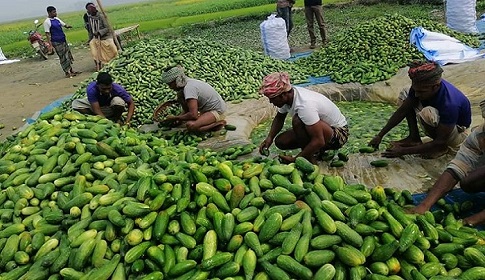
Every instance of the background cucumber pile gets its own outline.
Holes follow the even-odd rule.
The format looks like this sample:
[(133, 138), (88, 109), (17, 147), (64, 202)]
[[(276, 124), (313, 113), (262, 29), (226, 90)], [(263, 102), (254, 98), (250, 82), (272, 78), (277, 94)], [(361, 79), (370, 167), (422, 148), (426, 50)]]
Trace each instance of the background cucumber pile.
[(375, 18), (375, 19), (363, 22), (337, 34), (327, 46), (313, 53), (308, 57), (296, 61), (300, 68), (307, 69), (308, 74), (314, 76), (323, 76), (330, 75), (333, 81), (339, 83), (358, 82), (362, 84), (369, 84), (379, 81), (387, 80), (397, 73), (398, 69), (404, 67), (413, 60), (426, 58), (413, 46), (409, 42), (410, 33), (413, 28), (421, 26), (428, 30), (449, 35), (472, 47), (478, 47), (480, 43), (477, 36), (464, 35), (450, 29), (443, 24), (428, 20), (415, 20), (396, 14)]
[[(240, 101), (246, 98), (259, 98), (258, 91), (262, 78), (269, 73), (277, 71), (288, 71), (294, 84), (305, 83), (310, 75), (315, 77), (330, 75), (333, 81), (339, 83), (357, 82), (367, 84), (388, 79), (397, 73), (398, 69), (415, 59), (424, 59), (423, 55), (409, 44), (409, 33), (413, 27), (422, 26), (430, 30), (450, 35), (473, 47), (478, 46), (479, 42), (476, 37), (459, 34), (441, 24), (428, 20), (414, 20), (398, 15), (389, 15), (364, 22), (337, 34), (327, 46), (315, 52), (309, 57), (300, 59), (293, 63), (272, 59), (258, 52), (201, 39), (150, 40), (141, 42), (125, 50), (114, 60), (103, 69), (108, 72), (134, 96), (137, 108), (133, 123), (137, 125), (152, 122), (153, 111), (159, 104), (175, 98), (175, 93), (160, 81), (161, 72), (169, 66), (180, 64), (184, 66), (188, 76), (206, 81), (214, 87), (226, 101)], [(85, 97), (86, 85), (91, 79), (82, 84), (71, 99), (63, 105), (70, 108), (70, 103), (74, 98)]]
[[(194, 78), (204, 80), (214, 87), (221, 95), (225, 101), (240, 101), (244, 98), (260, 98), (258, 91), (263, 77), (269, 73), (280, 71), (288, 71), (294, 83), (299, 83), (307, 81), (307, 76), (292, 63), (276, 60), (257, 52), (240, 48), (231, 47), (210, 41), (194, 39), (187, 39), (167, 40), (159, 39), (141, 42), (121, 52), (119, 56), (102, 69), (113, 76), (116, 82), (121, 84), (133, 95), (137, 107), (134, 117), (134, 124), (153, 123), (153, 111), (158, 105), (166, 101), (176, 99), (175, 92), (165, 84), (161, 82), (161, 75), (167, 67), (179, 64), (184, 67), (188, 76)], [(72, 98), (65, 103), (65, 107), (69, 107), (73, 99), (86, 96), (86, 86), (92, 79), (81, 85)]]
[(485, 232), (464, 226), (456, 219), (473, 207), (469, 202), (450, 205), (440, 202), (441, 209), (418, 216), (407, 214), (402, 209), (412, 202), (411, 194), (377, 186), (369, 190), (364, 185), (346, 185), (341, 177), (321, 175), (317, 166), (302, 158), (289, 165), (279, 164), (273, 160), (258, 158), (243, 161), (229, 160), (221, 154), (180, 144), (172, 146), (168, 140), (122, 128), (105, 119), (67, 112), (46, 115), (1, 147), (0, 155), (0, 276), (1, 280), (20, 279), (285, 279), (471, 279), (481, 279), (485, 273)]

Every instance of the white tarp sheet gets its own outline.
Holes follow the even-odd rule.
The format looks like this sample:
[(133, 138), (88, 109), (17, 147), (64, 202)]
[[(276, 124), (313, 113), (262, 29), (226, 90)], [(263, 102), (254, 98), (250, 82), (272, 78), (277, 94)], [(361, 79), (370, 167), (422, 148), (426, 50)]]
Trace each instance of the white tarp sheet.
[(4, 64), (8, 64), (20, 61), (20, 60), (17, 59), (13, 60), (8, 60), (3, 53), (1, 47), (0, 50), (0, 65)]
[(444, 65), (450, 63), (459, 63), (476, 60), (484, 57), (484, 54), (477, 49), (472, 48), (462, 43), (458, 40), (445, 34), (429, 31), (420, 26), (412, 29), (410, 36), (410, 43), (416, 46), (419, 51), (423, 53), (428, 60), (435, 61), (441, 65)]

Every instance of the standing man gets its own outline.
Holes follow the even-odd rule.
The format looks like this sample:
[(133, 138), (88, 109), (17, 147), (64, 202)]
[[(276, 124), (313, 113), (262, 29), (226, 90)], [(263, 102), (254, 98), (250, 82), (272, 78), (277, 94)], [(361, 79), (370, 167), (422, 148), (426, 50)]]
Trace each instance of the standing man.
[[(346, 119), (335, 104), (322, 94), (300, 87), (295, 87), (291, 85), (288, 73), (284, 72), (277, 72), (269, 75), (264, 78), (260, 92), (267, 97), (272, 104), (278, 107), (278, 111), (272, 123), (268, 136), (261, 144), (259, 149), (260, 153), (264, 154), (264, 150), (269, 148), (272, 144), (274, 139), (275, 144), (279, 149), (288, 150), (300, 148), (301, 152), (295, 157), (280, 155), (280, 159), (285, 163), (294, 162), (296, 157), (300, 156), (304, 157), (312, 162), (316, 162), (316, 157), (323, 154), (326, 150), (336, 150), (343, 146), (347, 141), (349, 132)], [(278, 135), (283, 127), (285, 119), (288, 113), (292, 116), (292, 128)]]
[[(471, 111), (469, 99), (459, 90), (448, 82), (441, 78), (443, 70), (436, 62), (413, 62), (410, 66), (408, 74), (412, 82), (409, 92), (403, 91), (399, 98), (403, 103), (390, 118), (382, 130), (368, 144), (377, 149), (384, 136), (406, 118), (409, 130), (409, 137), (393, 143), (393, 146), (384, 152), (382, 156), (391, 157), (397, 157), (409, 154), (419, 154), (427, 158), (435, 158), (447, 153), (448, 147), (457, 148), (468, 135), (468, 128), (471, 123)], [(433, 140), (423, 144), (418, 127), (419, 122), (425, 134)]]
[(48, 17), (43, 24), (45, 32), (47, 39), (51, 46), (53, 46), (59, 58), (61, 67), (65, 73), (66, 78), (71, 78), (76, 75), (80, 73), (73, 70), (72, 68), (73, 60), (74, 60), (67, 42), (66, 37), (62, 28), (72, 28), (72, 26), (68, 25), (58, 18), (56, 8), (52, 6), (48, 6), (47, 9)]
[(109, 28), (107, 20), (102, 13), (99, 12), (94, 4), (89, 3), (87, 4), (88, 18), (90, 27), (93, 38), (90, 42), (90, 50), (96, 65), (96, 71), (99, 71), (102, 67), (104, 65), (110, 62), (114, 58), (118, 55), (118, 50), (115, 43), (113, 38), (113, 34)]
[(304, 0), (305, 12), (305, 17), (310, 38), (310, 48), (313, 49), (316, 47), (316, 36), (314, 30), (314, 19), (316, 19), (320, 33), (322, 41), (322, 45), (325, 45), (328, 41), (325, 28), (323, 15), (322, 0)]
[(184, 112), (177, 116), (169, 116), (161, 122), (174, 123), (185, 122), (188, 131), (197, 132), (202, 132), (213, 131), (221, 129), (226, 123), (224, 114), (226, 110), (226, 104), (218, 92), (211, 86), (205, 82), (187, 77), (184, 72), (182, 66), (176, 66), (166, 70), (162, 75), (162, 82), (168, 84), (169, 87), (177, 92), (177, 100), (181, 105)]
[[(427, 211), (441, 198), (454, 188), (457, 183), (460, 183), (461, 189), (468, 193), (476, 193), (485, 191), (485, 123), (474, 129), (472, 133), (468, 136), (460, 148), (454, 159), (449, 163), (446, 169), (437, 180), (423, 201), (411, 211), (418, 214), (423, 214)], [(485, 223), (485, 210), (482, 211), (463, 219), (463, 223), (472, 227)], [(480, 109), (484, 110), (483, 105)]]
[(292, 7), (295, 3), (295, 0), (278, 0), (277, 3), (277, 15), (285, 20), (286, 26), (287, 35), (288, 37), (293, 27), (292, 14)]
[(85, 6), (86, 12), (83, 16), (84, 25), (86, 30), (87, 30), (88, 34), (88, 43), (90, 42), (93, 37), (93, 36), (89, 22), (88, 6), (89, 7), (91, 5), (95, 5), (91, 2), (88, 2)]
[(121, 118), (122, 114), (128, 106), (128, 112), (124, 124), (129, 126), (135, 110), (135, 105), (131, 96), (121, 85), (113, 82), (111, 75), (105, 72), (100, 72), (97, 77), (97, 80), (90, 83), (87, 87), (87, 98), (76, 99), (72, 103), (72, 108), (84, 114), (98, 115), (112, 120), (116, 122), (121, 122)]

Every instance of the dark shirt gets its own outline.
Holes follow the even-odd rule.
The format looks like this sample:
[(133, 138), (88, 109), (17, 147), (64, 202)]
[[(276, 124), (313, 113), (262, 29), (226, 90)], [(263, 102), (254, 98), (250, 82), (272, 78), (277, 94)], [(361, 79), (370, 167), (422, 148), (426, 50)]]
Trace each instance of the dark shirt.
[(304, 0), (304, 6), (315, 6), (322, 5), (322, 0)]
[(88, 32), (89, 41), (90, 40), (91, 40), (93, 36), (89, 21), (89, 17), (87, 13), (86, 12), (83, 16), (84, 24), (85, 27)]
[(121, 98), (128, 104), (132, 99), (130, 95), (121, 85), (114, 83), (112, 85), (112, 89), (109, 95), (101, 94), (95, 82), (91, 82), (87, 88), (87, 97), (89, 102), (91, 103), (95, 102), (99, 102), (100, 107), (110, 106), (111, 101), (115, 96), (119, 96)]
[[(447, 81), (442, 80), (439, 91), (431, 100), (421, 101), (422, 106), (425, 107), (430, 106), (436, 108), (439, 112), (440, 119), (438, 123), (446, 125), (456, 125), (468, 128), (471, 123), (471, 109), (470, 102), (466, 96), (458, 89)], [(409, 98), (416, 99), (414, 90), (411, 87), (409, 94)]]

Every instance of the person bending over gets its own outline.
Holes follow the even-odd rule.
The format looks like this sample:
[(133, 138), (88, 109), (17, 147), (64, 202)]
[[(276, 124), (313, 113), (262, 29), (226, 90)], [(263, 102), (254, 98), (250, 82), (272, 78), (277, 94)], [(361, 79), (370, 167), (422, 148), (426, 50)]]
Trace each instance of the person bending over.
[(73, 109), (82, 113), (87, 114), (98, 115), (112, 120), (116, 122), (121, 122), (122, 113), (127, 109), (128, 111), (126, 119), (124, 122), (125, 125), (130, 125), (130, 122), (134, 114), (135, 106), (132, 96), (120, 85), (113, 82), (111, 75), (105, 72), (100, 72), (97, 77), (97, 80), (90, 83), (87, 87), (87, 98), (75, 99), (72, 104)]
[[(391, 143), (391, 147), (382, 154), (386, 157), (397, 157), (409, 154), (419, 154), (426, 158), (436, 158), (446, 153), (449, 147), (457, 149), (469, 133), (468, 129), (471, 123), (471, 112), (470, 103), (467, 97), (453, 85), (442, 78), (442, 69), (436, 62), (415, 62), (410, 65), (408, 73), (412, 83), (408, 92), (404, 91), (400, 94), (401, 105), (390, 118), (382, 130), (367, 144), (377, 149), (383, 138), (390, 130), (406, 119), (408, 124), (409, 134), (407, 138)], [(420, 137), (418, 122), (426, 135), (433, 140), (423, 143)]]
[[(423, 201), (411, 211), (418, 214), (422, 214), (431, 209), (434, 204), (452, 190), (457, 183), (460, 183), (461, 189), (468, 193), (476, 193), (485, 191), (485, 123), (474, 129), (472, 133), (467, 137), (454, 158), (448, 165), (446, 169), (437, 180)], [(463, 220), (464, 224), (473, 226), (485, 223), (485, 210), (482, 211), (468, 217)]]
[[(194, 132), (203, 132), (219, 130), (226, 124), (225, 118), (226, 104), (218, 92), (209, 84), (200, 80), (190, 78), (186, 76), (181, 66), (176, 66), (170, 68), (163, 72), (162, 77), (162, 82), (167, 84), (169, 88), (177, 92), (177, 100), (182, 107), (183, 111), (181, 114), (176, 116), (172, 115), (167, 117), (161, 122), (172, 124), (185, 123), (187, 130)], [(155, 111), (157, 112), (162, 103)], [(156, 117), (154, 112), (154, 119)]]
[[(278, 107), (278, 111), (272, 122), (269, 134), (261, 144), (259, 148), (260, 153), (264, 155), (264, 150), (269, 148), (274, 141), (277, 148), (284, 150), (288, 150), (300, 148), (301, 152), (297, 156), (301, 156), (315, 163), (317, 160), (318, 155), (322, 155), (326, 150), (336, 150), (343, 146), (347, 141), (349, 133), (346, 119), (337, 106), (330, 100), (322, 94), (301, 87), (291, 86), (288, 73), (284, 72), (277, 72), (264, 77), (260, 92), (268, 98), (270, 103)], [(283, 127), (285, 119), (289, 113), (292, 118), (292, 128), (279, 134)], [(296, 157), (284, 155), (280, 155), (280, 159), (285, 163), (294, 162)]]

